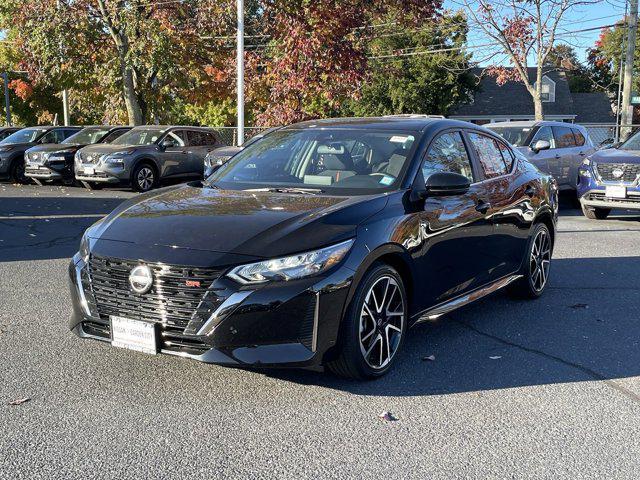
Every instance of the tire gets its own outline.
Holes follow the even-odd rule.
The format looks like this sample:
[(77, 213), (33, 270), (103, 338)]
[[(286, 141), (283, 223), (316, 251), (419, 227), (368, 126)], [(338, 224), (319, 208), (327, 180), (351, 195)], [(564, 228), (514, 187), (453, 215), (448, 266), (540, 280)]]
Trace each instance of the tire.
[(24, 161), (18, 158), (13, 161), (11, 167), (11, 178), (15, 183), (25, 184), (29, 183), (29, 178), (25, 176), (25, 168)]
[(151, 164), (144, 162), (136, 166), (132, 174), (132, 178), (131, 182), (134, 190), (141, 193), (149, 191), (157, 185), (158, 181), (156, 170)]
[(581, 207), (583, 214), (586, 218), (602, 220), (606, 219), (611, 211), (612, 210), (607, 208), (589, 207), (581, 204)]
[(523, 266), (521, 272), (522, 277), (509, 286), (509, 292), (514, 296), (518, 298), (533, 299), (539, 298), (544, 292), (548, 283), (551, 259), (552, 245), (552, 240), (548, 227), (543, 223), (539, 223), (534, 226), (523, 261)]
[[(408, 319), (408, 305), (406, 291), (401, 277), (396, 270), (386, 264), (376, 263), (365, 274), (358, 287), (341, 325), (337, 357), (327, 362), (327, 368), (338, 376), (355, 379), (373, 379), (385, 375), (394, 365), (406, 336)], [(388, 316), (383, 313), (390, 311), (394, 314)]]

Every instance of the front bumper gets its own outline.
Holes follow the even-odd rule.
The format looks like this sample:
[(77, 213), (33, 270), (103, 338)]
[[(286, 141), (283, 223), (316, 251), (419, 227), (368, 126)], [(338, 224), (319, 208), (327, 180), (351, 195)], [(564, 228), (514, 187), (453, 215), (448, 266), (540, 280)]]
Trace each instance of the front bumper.
[[(288, 282), (276, 282), (260, 286), (242, 287), (223, 276), (218, 277), (208, 288), (200, 304), (186, 326), (173, 324), (159, 316), (151, 321), (147, 311), (142, 319), (156, 324), (159, 353), (180, 356), (207, 363), (242, 366), (279, 366), (313, 368), (321, 364), (326, 353), (336, 344), (339, 328), (354, 272), (343, 265), (323, 276)], [(68, 267), (73, 309), (69, 327), (77, 336), (111, 342), (109, 313), (97, 301), (91, 277), (91, 268), (77, 254)], [(137, 319), (131, 316), (130, 310), (121, 312), (120, 316)]]
[(102, 163), (92, 164), (82, 164), (76, 161), (75, 166), (75, 178), (79, 181), (105, 183), (116, 184), (128, 181), (129, 180), (130, 172), (125, 163), (121, 166), (116, 166), (106, 165)]
[[(594, 175), (592, 171), (581, 169), (579, 179), (577, 192), (580, 203), (585, 206), (596, 208), (611, 208), (636, 210), (640, 210), (640, 185), (636, 182), (629, 184), (606, 182), (601, 181)], [(606, 195), (606, 186), (624, 186), (626, 190), (626, 198), (613, 198)]]
[(33, 165), (27, 163), (25, 166), (25, 176), (38, 179), (45, 180), (56, 180), (64, 178), (63, 174), (45, 165)]

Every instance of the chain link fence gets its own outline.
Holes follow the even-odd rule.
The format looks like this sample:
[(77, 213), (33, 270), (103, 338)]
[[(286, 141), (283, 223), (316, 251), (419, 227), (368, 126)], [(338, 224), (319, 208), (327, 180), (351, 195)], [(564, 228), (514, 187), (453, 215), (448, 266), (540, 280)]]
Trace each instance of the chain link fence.
[[(220, 140), (224, 145), (229, 146), (235, 146), (238, 144), (238, 140), (237, 127), (211, 127), (217, 134)], [(257, 134), (268, 129), (265, 127), (244, 127), (244, 137), (245, 142), (252, 137)]]
[(596, 147), (615, 143), (618, 138), (623, 139), (627, 138), (640, 130), (640, 125), (628, 125), (618, 126), (615, 124), (580, 124), (586, 128), (592, 141)]

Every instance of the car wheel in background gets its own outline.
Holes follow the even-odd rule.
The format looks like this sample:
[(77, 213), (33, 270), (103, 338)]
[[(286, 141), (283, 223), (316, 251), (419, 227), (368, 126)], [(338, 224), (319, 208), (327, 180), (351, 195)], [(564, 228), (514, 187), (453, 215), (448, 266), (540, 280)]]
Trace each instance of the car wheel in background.
[(406, 334), (408, 319), (408, 304), (404, 284), (396, 270), (385, 264), (375, 264), (365, 275), (357, 289), (341, 327), (338, 356), (327, 363), (327, 367), (334, 373), (342, 377), (362, 379), (373, 379), (386, 374), (394, 364)]
[(157, 182), (157, 178), (155, 170), (149, 163), (141, 163), (134, 169), (132, 177), (132, 185), (135, 190), (139, 192), (146, 192), (154, 188)]
[(543, 223), (539, 223), (534, 225), (533, 231), (523, 260), (522, 277), (516, 281), (509, 285), (509, 290), (512, 295), (521, 298), (529, 298), (534, 299), (540, 297), (544, 291), (548, 283), (552, 250), (552, 240), (548, 227)]
[(25, 167), (24, 163), (21, 159), (17, 159), (13, 161), (11, 171), (11, 179), (17, 183), (24, 184), (28, 183), (30, 179), (25, 176)]
[(581, 204), (582, 211), (584, 216), (590, 219), (597, 219), (602, 220), (606, 219), (612, 209), (605, 208), (589, 207)]

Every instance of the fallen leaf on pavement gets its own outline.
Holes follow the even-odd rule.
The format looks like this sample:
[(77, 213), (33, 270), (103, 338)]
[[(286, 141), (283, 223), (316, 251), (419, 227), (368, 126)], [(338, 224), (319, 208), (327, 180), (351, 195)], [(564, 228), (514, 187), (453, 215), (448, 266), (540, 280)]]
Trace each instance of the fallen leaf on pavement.
[(388, 422), (396, 421), (399, 420), (395, 417), (394, 417), (392, 413), (387, 411), (383, 411), (380, 415), (379, 413), (379, 419)]
[(20, 405), (29, 401), (30, 401), (30, 399), (29, 397), (25, 397), (23, 398), (14, 400), (10, 402), (9, 401), (9, 405), (15, 406)]
[(430, 356), (423, 357), (422, 360), (425, 361), (435, 361), (435, 355), (428, 355)]

